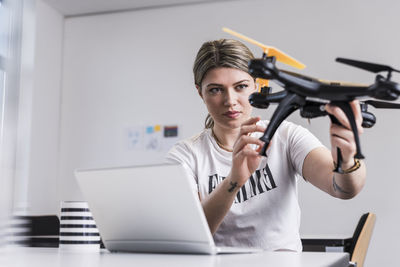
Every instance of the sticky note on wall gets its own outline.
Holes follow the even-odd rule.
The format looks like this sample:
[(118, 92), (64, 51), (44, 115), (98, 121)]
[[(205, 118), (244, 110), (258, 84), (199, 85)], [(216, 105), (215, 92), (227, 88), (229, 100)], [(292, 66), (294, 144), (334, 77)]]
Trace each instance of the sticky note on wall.
[(173, 137), (177, 137), (178, 135), (178, 126), (164, 126), (164, 137), (166, 138)]
[(145, 151), (168, 151), (179, 139), (179, 133), (177, 125), (171, 125), (165, 126), (157, 124), (157, 125), (136, 126), (132, 126), (126, 129), (126, 138), (128, 142), (128, 150)]

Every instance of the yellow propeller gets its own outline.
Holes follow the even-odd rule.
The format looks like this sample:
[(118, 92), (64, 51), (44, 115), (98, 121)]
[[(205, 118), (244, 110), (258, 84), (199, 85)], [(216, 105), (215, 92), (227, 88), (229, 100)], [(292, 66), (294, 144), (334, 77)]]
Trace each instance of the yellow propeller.
[[(276, 60), (299, 69), (302, 69), (306, 67), (304, 64), (286, 54), (278, 49), (277, 48), (265, 45), (255, 40), (244, 35), (234, 31), (228, 28), (224, 27), (222, 30), (234, 36), (251, 43), (262, 48), (264, 53), (268, 55), (269, 56), (275, 56)], [(257, 77), (256, 82), (259, 86), (259, 91), (263, 87), (268, 87), (269, 83), (269, 81), (265, 79), (258, 78)]]
[(299, 69), (302, 69), (306, 67), (305, 65), (292, 57), (291, 57), (278, 49), (277, 48), (265, 45), (253, 39), (234, 31), (228, 28), (224, 27), (223, 31), (228, 33), (241, 39), (251, 43), (260, 47), (264, 50), (262, 51), (269, 56), (275, 56), (276, 60)]

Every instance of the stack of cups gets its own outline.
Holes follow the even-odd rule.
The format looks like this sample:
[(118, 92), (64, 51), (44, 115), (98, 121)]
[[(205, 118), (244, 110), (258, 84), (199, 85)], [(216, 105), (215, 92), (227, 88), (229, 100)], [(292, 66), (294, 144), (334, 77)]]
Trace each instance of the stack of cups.
[(65, 250), (87, 250), (98, 251), (100, 248), (100, 235), (88, 206), (87, 202), (79, 201), (63, 201), (61, 204), (60, 229), (59, 248)]
[(5, 237), (8, 245), (17, 246), (31, 246), (32, 224), (32, 220), (31, 222), (30, 216), (18, 215), (14, 215), (10, 221), (5, 233), (4, 234)]

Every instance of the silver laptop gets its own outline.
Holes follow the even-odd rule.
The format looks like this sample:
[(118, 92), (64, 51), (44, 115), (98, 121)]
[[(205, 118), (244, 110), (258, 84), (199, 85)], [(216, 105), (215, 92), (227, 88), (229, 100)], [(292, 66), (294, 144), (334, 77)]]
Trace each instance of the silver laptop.
[(198, 196), (193, 187), (192, 181), (186, 175), (184, 169), (179, 165), (162, 164), (155, 165), (89, 170), (77, 170), (75, 174), (79, 185), (92, 213), (105, 246), (110, 251), (146, 252), (169, 253), (217, 254), (222, 253), (248, 253), (261, 251), (261, 249), (251, 248), (216, 247), (210, 231)]

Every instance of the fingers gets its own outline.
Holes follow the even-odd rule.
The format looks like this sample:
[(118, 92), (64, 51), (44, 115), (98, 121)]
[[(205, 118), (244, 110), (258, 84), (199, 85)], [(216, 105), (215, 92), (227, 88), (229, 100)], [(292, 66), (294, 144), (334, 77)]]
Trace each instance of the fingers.
[(254, 132), (264, 132), (266, 128), (260, 125), (252, 124), (254, 125), (242, 125), (241, 129), (240, 130), (239, 136), (244, 135), (248, 135)]
[(330, 135), (332, 136), (336, 136), (349, 142), (350, 142), (354, 139), (354, 135), (352, 131), (344, 128), (339, 125), (335, 124), (333, 124), (330, 128)]
[[(252, 117), (242, 124), (239, 134), (238, 138), (235, 143), (233, 151), (235, 153), (237, 153), (242, 150), (248, 147), (247, 146), (247, 145), (255, 145), (258, 149), (264, 145), (264, 142), (263, 142), (257, 138), (253, 137), (250, 136), (251, 133), (258, 132), (264, 132), (266, 128), (260, 125), (255, 124), (260, 120), (260, 117)], [(257, 151), (253, 149), (249, 146), (249, 148), (253, 151)]]
[(241, 151), (242, 150), (249, 149), (256, 152), (257, 153), (254, 149), (250, 148), (251, 147), (246, 145), (249, 145), (254, 144), (254, 145), (262, 147), (264, 144), (264, 142), (257, 138), (245, 135), (241, 135), (234, 146), (233, 153), (237, 153)]
[(350, 106), (352, 107), (354, 115), (355, 115), (356, 120), (359, 119), (357, 120), (362, 120), (362, 117), (360, 104), (358, 100), (354, 100), (350, 102)]
[(355, 154), (356, 154), (356, 146), (353, 132), (352, 131), (341, 126), (336, 124), (331, 124), (330, 131), (332, 151), (332, 155), (334, 160), (335, 160), (336, 162), (337, 158), (336, 148), (340, 147), (343, 162), (352, 162)]
[(351, 127), (348, 120), (346, 115), (343, 110), (339, 107), (331, 104), (327, 104), (325, 107), (325, 110), (330, 114), (334, 116), (339, 122), (342, 126), (348, 129), (351, 129)]
[(250, 157), (260, 157), (259, 153), (256, 151), (252, 149), (247, 147), (248, 148), (245, 148), (240, 151), (235, 155), (238, 157), (243, 157), (241, 158)]
[(240, 184), (244, 184), (259, 165), (262, 157), (259, 153), (259, 149), (254, 149), (253, 146), (260, 148), (264, 145), (264, 142), (259, 139), (255, 137), (250, 136), (250, 133), (257, 132), (262, 132), (266, 129), (260, 125), (256, 125), (257, 122), (260, 121), (260, 117), (251, 117), (241, 125), (240, 131), (237, 139), (233, 147), (232, 160), (232, 167), (230, 175), (237, 178)]
[(354, 156), (356, 153), (356, 147), (353, 142), (348, 142), (347, 140), (337, 136), (331, 136), (332, 152), (332, 156), (334, 161), (336, 162), (337, 160), (337, 148), (339, 147), (341, 151), (342, 158), (342, 162), (344, 163), (353, 162)]
[(258, 120), (259, 122), (261, 118), (258, 116), (256, 117), (252, 117), (245, 121), (242, 125), (243, 126), (248, 125), (252, 125), (258, 122)]
[[(325, 110), (336, 118), (344, 128), (351, 130), (351, 126), (349, 121), (344, 111), (339, 107), (331, 104), (327, 104), (325, 107)], [(359, 102), (358, 100), (354, 100), (350, 102), (350, 106), (352, 109), (354, 115), (357, 128), (358, 132), (358, 134), (362, 134), (363, 133), (362, 122), (362, 115)]]
[(358, 100), (354, 100), (350, 102), (351, 109), (352, 108), (356, 123), (359, 134), (363, 133), (362, 122), (363, 121), (361, 109), (360, 104)]
[(332, 146), (336, 147), (340, 147), (342, 150), (345, 149), (348, 151), (354, 151), (354, 152), (351, 156), (355, 155), (356, 147), (354, 140), (354, 136), (353, 132), (337, 125), (333, 125), (330, 129), (331, 141)]
[(256, 117), (252, 117), (245, 121), (241, 126), (239, 136), (244, 135), (248, 135), (253, 132), (261, 132), (265, 131), (265, 127), (255, 124), (262, 119), (258, 116)]

